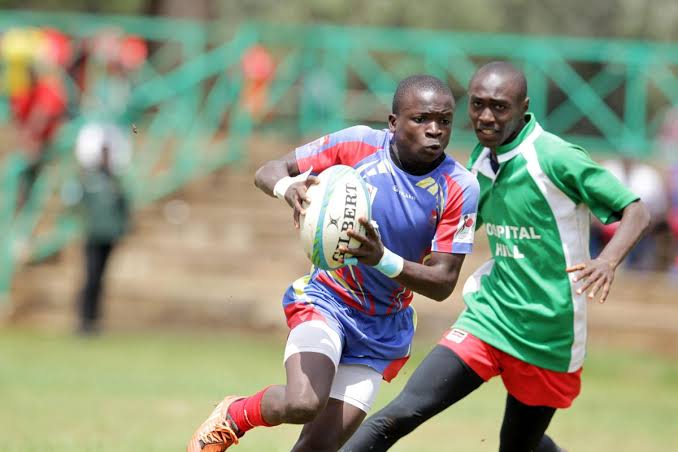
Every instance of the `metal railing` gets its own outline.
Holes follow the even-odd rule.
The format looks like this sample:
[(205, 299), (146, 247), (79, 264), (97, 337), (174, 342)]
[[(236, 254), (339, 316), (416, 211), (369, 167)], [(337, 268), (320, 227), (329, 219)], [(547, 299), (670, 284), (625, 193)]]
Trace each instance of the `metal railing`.
[[(358, 123), (384, 127), (396, 81), (410, 74), (425, 72), (447, 79), (457, 99), (453, 147), (472, 146), (474, 138), (467, 124), (465, 88), (477, 66), (495, 59), (509, 59), (526, 71), (532, 110), (545, 128), (595, 152), (629, 152), (642, 158), (652, 155), (656, 134), (666, 110), (678, 107), (678, 45), (631, 41), (439, 32), (418, 30), (358, 28), (327, 26), (289, 26), (255, 23), (242, 25), (226, 43), (213, 42), (218, 23), (199, 24), (171, 19), (48, 13), (4, 12), (0, 16), (0, 31), (17, 26), (52, 26), (80, 38), (112, 25), (156, 43), (156, 50), (134, 77), (134, 87), (129, 105), (129, 120), (138, 124), (140, 134), (134, 136), (136, 152), (126, 181), (138, 206), (177, 190), (189, 180), (246, 157), (245, 145), (253, 132), (276, 132), (298, 140)], [(31, 257), (37, 260), (54, 252), (79, 233), (78, 220), (55, 200), (65, 180), (76, 175), (72, 149), (76, 132), (85, 119), (75, 112), (50, 151), (50, 163), (39, 177), (27, 205), (17, 214), (15, 207), (20, 161), (7, 156), (0, 171), (3, 200), (0, 214), (0, 294), (9, 288), (18, 254), (16, 244), (31, 242)], [(253, 118), (242, 105), (244, 79), (239, 66), (244, 52), (256, 43), (266, 46), (278, 65), (268, 85), (263, 112)]]

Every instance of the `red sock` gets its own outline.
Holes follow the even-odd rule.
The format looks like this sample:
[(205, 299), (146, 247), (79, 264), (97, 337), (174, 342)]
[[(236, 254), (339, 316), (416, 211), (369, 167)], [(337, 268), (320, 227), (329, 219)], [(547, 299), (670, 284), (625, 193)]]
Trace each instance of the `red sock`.
[(270, 387), (268, 387), (251, 396), (232, 403), (228, 410), (228, 414), (230, 415), (237, 426), (241, 434), (242, 434), (256, 426), (264, 426), (269, 427), (273, 425), (268, 423), (264, 419), (261, 412), (261, 401), (264, 394)]

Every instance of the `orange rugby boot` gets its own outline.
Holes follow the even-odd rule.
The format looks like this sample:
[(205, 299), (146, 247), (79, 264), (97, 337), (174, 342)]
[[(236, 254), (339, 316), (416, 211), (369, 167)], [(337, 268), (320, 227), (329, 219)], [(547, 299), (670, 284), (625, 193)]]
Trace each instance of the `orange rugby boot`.
[(217, 405), (209, 417), (200, 426), (194, 434), (187, 447), (187, 452), (223, 452), (231, 446), (238, 444), (239, 431), (236, 425), (228, 414), (228, 410), (231, 404), (236, 401), (243, 398), (238, 396), (227, 396)]

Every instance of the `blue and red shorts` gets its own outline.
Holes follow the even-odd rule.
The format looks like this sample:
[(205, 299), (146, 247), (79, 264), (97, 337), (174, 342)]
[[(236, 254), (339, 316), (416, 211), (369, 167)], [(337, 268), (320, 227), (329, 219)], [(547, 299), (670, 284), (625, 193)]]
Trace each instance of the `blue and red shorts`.
[(411, 344), (415, 330), (414, 311), (411, 306), (390, 315), (370, 316), (334, 298), (329, 291), (325, 291), (318, 285), (305, 286), (303, 296), (299, 297), (292, 286), (288, 289), (283, 298), (283, 306), (290, 330), (301, 323), (313, 320), (323, 320), (342, 337), (343, 346), (340, 364), (360, 364), (369, 366), (381, 374), (384, 380), (392, 381), (409, 358)]
[(580, 392), (582, 367), (574, 372), (559, 372), (546, 369), (533, 365), (518, 359), (496, 348), (467, 332), (453, 327), (441, 339), (438, 344), (447, 347), (460, 357), (467, 365), (485, 381), (500, 374), (505, 387), (509, 393), (522, 403), (533, 406), (546, 406), (560, 409), (569, 407)]

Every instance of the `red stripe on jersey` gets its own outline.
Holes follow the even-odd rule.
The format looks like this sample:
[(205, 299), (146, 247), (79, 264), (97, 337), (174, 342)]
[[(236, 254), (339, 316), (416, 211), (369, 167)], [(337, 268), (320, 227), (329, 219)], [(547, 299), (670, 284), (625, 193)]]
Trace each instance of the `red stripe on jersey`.
[(315, 173), (319, 173), (331, 166), (339, 164), (353, 166), (365, 158), (375, 153), (379, 148), (366, 143), (357, 141), (349, 142), (338, 143), (326, 149), (303, 158), (297, 159), (297, 164), (300, 172), (304, 172), (312, 167)]
[(398, 312), (408, 307), (413, 299), (413, 294), (411, 290), (404, 287), (398, 287), (392, 292), (390, 297), (392, 301), (388, 308), (387, 307), (386, 315), (390, 315), (394, 311)]
[(441, 220), (436, 230), (435, 239), (435, 251), (446, 252), (451, 252), (453, 243), (462, 212), (463, 202), (463, 198), (461, 186), (448, 174), (444, 174), (447, 184), (447, 197), (444, 209), (441, 216)]
[(358, 301), (348, 293), (345, 287), (335, 281), (325, 273), (320, 273), (317, 279), (331, 289), (338, 295), (345, 304), (369, 315), (374, 315), (376, 311), (375, 304), (369, 294), (361, 292), (357, 287), (362, 287), (362, 276), (357, 269), (353, 269), (358, 275), (359, 281), (354, 280), (346, 266), (335, 271), (338, 277), (342, 279), (346, 282), (353, 292)]

